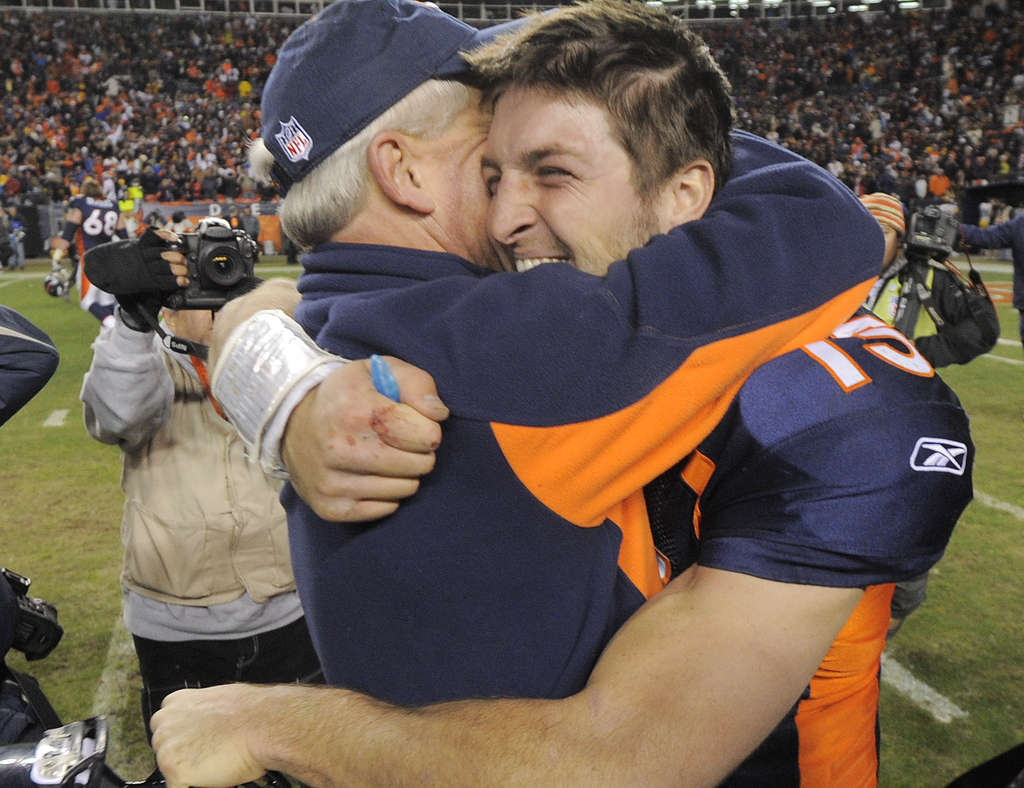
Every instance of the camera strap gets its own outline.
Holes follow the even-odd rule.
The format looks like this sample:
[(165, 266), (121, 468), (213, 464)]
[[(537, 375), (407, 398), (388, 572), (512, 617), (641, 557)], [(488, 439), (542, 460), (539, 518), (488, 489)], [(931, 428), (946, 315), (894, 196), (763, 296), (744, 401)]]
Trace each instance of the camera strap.
[(37, 719), (44, 729), (58, 728), (63, 724), (54, 708), (46, 697), (35, 678), (27, 674), (18, 672), (4, 665), (7, 673), (10, 678), (18, 687), (25, 701), (32, 710)]
[(220, 405), (213, 395), (210, 380), (210, 376), (205, 363), (208, 358), (208, 346), (173, 335), (168, 334), (149, 313), (144, 313), (145, 320), (158, 334), (164, 347), (173, 352), (188, 356), (210, 402), (219, 416), (227, 419)]
[[(210, 376), (205, 361), (205, 356), (201, 358), (195, 355), (190, 355), (190, 359), (203, 387), (207, 397), (217, 413), (222, 419), (228, 420), (212, 392)], [(199, 346), (206, 350), (205, 346)]]
[(916, 298), (920, 305), (924, 309), (938, 329), (944, 328), (946, 322), (939, 313), (931, 296), (931, 292), (916, 266), (912, 265), (908, 268), (910, 277)]

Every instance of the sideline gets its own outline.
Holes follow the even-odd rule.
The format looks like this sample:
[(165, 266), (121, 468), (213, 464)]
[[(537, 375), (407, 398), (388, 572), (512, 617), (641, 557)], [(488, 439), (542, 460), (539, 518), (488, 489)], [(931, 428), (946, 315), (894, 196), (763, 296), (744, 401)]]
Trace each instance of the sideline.
[(120, 763), (125, 760), (124, 748), (125, 742), (123, 704), (122, 700), (127, 689), (126, 677), (131, 669), (137, 670), (132, 642), (119, 611), (111, 628), (111, 638), (102, 673), (92, 700), (91, 716), (104, 715), (108, 722), (107, 763)]
[(881, 681), (889, 685), (916, 705), (929, 713), (939, 722), (949, 723), (956, 719), (963, 719), (969, 716), (967, 712), (928, 685), (916, 678), (903, 666), (884, 651), (881, 657)]

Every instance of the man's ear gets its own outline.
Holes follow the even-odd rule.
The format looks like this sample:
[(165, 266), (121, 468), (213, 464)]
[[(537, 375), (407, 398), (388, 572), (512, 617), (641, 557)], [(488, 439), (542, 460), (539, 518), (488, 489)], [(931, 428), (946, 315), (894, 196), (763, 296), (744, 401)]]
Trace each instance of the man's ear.
[(663, 210), (659, 212), (662, 217), (664, 225), (660, 230), (665, 231), (681, 224), (700, 218), (706, 211), (714, 194), (715, 176), (711, 165), (706, 159), (697, 159), (684, 166), (671, 176), (664, 187), (660, 196), (660, 204)]
[(393, 130), (383, 130), (373, 137), (367, 151), (367, 159), (369, 170), (382, 193), (395, 204), (424, 215), (432, 214), (436, 207), (434, 199), (424, 188), (420, 174), (418, 163), (408, 136)]

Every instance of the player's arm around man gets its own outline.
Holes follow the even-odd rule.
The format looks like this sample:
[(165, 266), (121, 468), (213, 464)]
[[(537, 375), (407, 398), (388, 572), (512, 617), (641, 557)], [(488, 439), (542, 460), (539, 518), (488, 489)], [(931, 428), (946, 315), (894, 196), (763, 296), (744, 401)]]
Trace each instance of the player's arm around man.
[(564, 700), (511, 699), (455, 702), (407, 710), (347, 690), (282, 686), (265, 688), (242, 684), (173, 694), (154, 718), (154, 745), (169, 786), (225, 786), (256, 778), (268, 769), (280, 770), (312, 785), (631, 785), (714, 786), (738, 764), (794, 703), (863, 593), (858, 589), (830, 589), (773, 582), (697, 566), (673, 581), (618, 632), (598, 663), (585, 690)]
[[(330, 467), (330, 472), (312, 473), (290, 479), (304, 499), (323, 501), (323, 511), (328, 520), (357, 521), (377, 519), (393, 512), (400, 501), (417, 492), (420, 478), (434, 468), (435, 452), (441, 440), (440, 424), (449, 414), (439, 397), (432, 377), (425, 371), (397, 359), (387, 359), (396, 380), (402, 401), (396, 402), (380, 394), (373, 386), (368, 360), (336, 361), (323, 381), (309, 387), (290, 415), (287, 424), (308, 426), (308, 439), (289, 442), (288, 466), (319, 467), (320, 460)], [(212, 369), (235, 328), (258, 311), (277, 310), (290, 316), (299, 302), (299, 294), (292, 279), (269, 279), (249, 294), (228, 302), (220, 311), (213, 331), (210, 360)], [(186, 271), (180, 254), (168, 253), (174, 274), (182, 277)]]

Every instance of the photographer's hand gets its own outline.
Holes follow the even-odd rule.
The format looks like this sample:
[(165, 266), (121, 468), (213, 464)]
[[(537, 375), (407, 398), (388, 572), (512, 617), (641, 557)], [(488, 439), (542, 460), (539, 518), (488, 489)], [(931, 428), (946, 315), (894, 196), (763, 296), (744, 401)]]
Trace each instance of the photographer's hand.
[[(187, 259), (183, 253), (173, 250), (168, 250), (161, 253), (161, 258), (168, 262), (171, 273), (175, 276), (176, 283), (180, 287), (187, 287), (191, 281), (188, 276)], [(150, 227), (150, 231), (155, 236), (169, 243), (180, 243), (180, 237), (175, 233), (169, 230), (154, 230)]]

